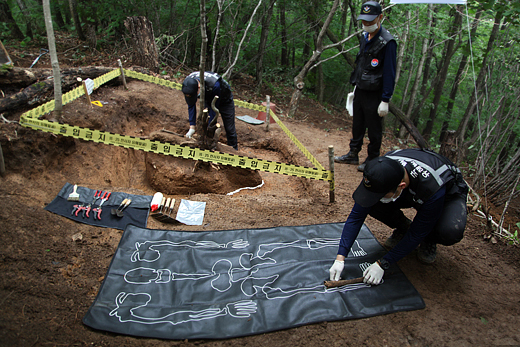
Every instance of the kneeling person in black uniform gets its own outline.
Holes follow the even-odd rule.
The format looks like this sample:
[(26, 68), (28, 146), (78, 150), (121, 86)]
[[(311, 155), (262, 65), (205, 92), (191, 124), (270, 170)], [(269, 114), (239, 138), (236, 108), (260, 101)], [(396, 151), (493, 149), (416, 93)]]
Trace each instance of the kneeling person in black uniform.
[[(417, 255), (419, 260), (425, 263), (435, 262), (437, 244), (449, 246), (459, 242), (463, 237), (467, 216), (466, 200), (468, 188), (458, 168), (446, 158), (432, 151), (417, 149), (405, 149), (390, 152), (367, 163), (363, 175), (363, 180), (354, 193), (355, 204), (344, 226), (336, 259), (330, 270), (330, 280), (339, 280), (344, 267), (343, 263), (353, 244), (367, 216), (370, 215), (395, 230), (385, 242), (385, 247), (390, 249), (388, 253), (365, 270), (363, 274), (365, 284), (381, 284), (384, 271), (392, 263), (396, 262), (410, 253), (419, 246)], [(415, 208), (417, 212), (413, 220), (409, 220), (402, 212), (402, 208)]]
[[(205, 105), (208, 110), (209, 116), (208, 124), (215, 117), (215, 113), (212, 108), (211, 104), (216, 95), (219, 97), (215, 104), (215, 106), (219, 111), (223, 121), (227, 139), (227, 144), (238, 151), (237, 140), (237, 135), (235, 127), (235, 107), (232, 93), (229, 84), (220, 76), (213, 72), (204, 72), (205, 92)], [(195, 133), (197, 116), (196, 105), (199, 94), (200, 84), (200, 72), (196, 71), (187, 76), (183, 82), (182, 88), (188, 108), (190, 129), (185, 136), (189, 138)]]

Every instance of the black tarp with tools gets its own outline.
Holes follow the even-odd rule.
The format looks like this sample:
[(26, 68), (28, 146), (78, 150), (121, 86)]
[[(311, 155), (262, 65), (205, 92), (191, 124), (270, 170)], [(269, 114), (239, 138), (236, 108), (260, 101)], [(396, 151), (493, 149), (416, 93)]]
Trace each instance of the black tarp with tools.
[[(84, 324), (96, 329), (128, 335), (168, 339), (192, 339), (196, 338), (221, 339), (263, 333), (318, 322), (362, 318), (402, 311), (421, 309), (425, 307), (424, 300), (395, 263), (386, 271), (382, 285), (372, 287), (361, 283), (327, 289), (323, 283), (329, 276), (328, 271), (335, 258), (343, 223), (206, 232), (187, 232), (145, 229), (130, 225), (125, 231), (97, 296), (83, 320)], [(361, 277), (364, 269), (386, 252), (364, 225), (346, 261), (342, 279)]]
[[(46, 210), (82, 223), (103, 227), (125, 230), (126, 226), (130, 224), (142, 227), (146, 227), (152, 196), (131, 194), (120, 192), (113, 192), (105, 190), (99, 190), (78, 186), (76, 191), (79, 196), (79, 200), (73, 201), (68, 200), (70, 194), (74, 192), (72, 184), (66, 183), (52, 202), (45, 207)], [(119, 215), (111, 213), (113, 209), (116, 213), (124, 199), (131, 199), (130, 203), (126, 208), (122, 209)], [(110, 194), (109, 198), (105, 201), (101, 207), (101, 213), (97, 213), (94, 209), (98, 208), (102, 197), (106, 192)], [(74, 205), (86, 207), (91, 203), (91, 209), (87, 218), (84, 207), (76, 215), (77, 209)], [(98, 200), (93, 198), (97, 191), (100, 196)]]

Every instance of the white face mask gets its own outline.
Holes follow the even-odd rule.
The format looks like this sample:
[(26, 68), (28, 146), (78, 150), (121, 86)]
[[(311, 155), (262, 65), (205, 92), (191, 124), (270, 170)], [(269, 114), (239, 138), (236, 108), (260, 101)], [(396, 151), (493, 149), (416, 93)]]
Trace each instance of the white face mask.
[(400, 196), (402, 192), (402, 189), (397, 196), (398, 197), (395, 197), (395, 192), (394, 195), (394, 196), (393, 196), (389, 198), (384, 198), (384, 197), (380, 199), (380, 203), (381, 202), (386, 204), (387, 203), (395, 202)]
[(371, 33), (375, 32), (378, 28), (378, 24), (376, 22), (375, 24), (368, 26), (363, 25), (363, 30), (369, 33)]

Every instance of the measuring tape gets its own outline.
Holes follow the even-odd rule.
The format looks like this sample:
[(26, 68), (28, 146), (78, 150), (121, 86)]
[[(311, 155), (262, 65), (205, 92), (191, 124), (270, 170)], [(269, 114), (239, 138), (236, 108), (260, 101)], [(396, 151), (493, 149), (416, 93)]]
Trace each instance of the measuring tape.
[[(44, 120), (36, 119), (41, 116), (54, 110), (55, 102), (52, 100), (40, 106), (21, 115), (19, 124), (25, 127), (58, 135), (73, 137), (78, 139), (160, 154), (215, 163), (248, 169), (287, 175), (331, 182), (331, 190), (334, 182), (333, 173), (329, 170), (325, 170), (321, 164), (317, 161), (275, 115), (270, 109), (270, 115), (305, 155), (317, 168), (311, 168), (260, 159), (184, 146), (123, 135)], [(178, 83), (124, 69), (124, 73), (129, 77), (153, 83), (180, 90), (182, 86)], [(116, 69), (106, 74), (94, 79), (94, 89), (111, 80), (121, 75), (121, 70)], [(84, 95), (84, 87), (78, 87), (63, 95), (63, 104), (66, 104)], [(237, 100), (234, 102), (238, 106), (261, 111), (265, 110), (260, 106)]]

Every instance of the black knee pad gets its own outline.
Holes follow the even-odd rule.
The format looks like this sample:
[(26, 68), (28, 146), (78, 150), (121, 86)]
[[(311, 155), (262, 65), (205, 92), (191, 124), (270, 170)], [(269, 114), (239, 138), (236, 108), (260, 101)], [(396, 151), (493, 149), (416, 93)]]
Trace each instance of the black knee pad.
[(447, 246), (452, 245), (462, 240), (467, 220), (467, 212), (466, 197), (458, 195), (453, 197), (447, 197), (444, 203), (443, 211), (433, 230), (431, 237), (433, 242)]

